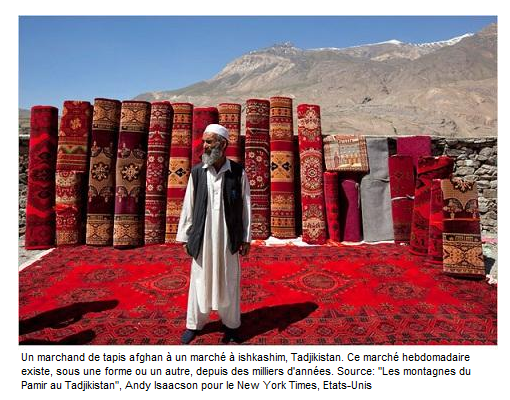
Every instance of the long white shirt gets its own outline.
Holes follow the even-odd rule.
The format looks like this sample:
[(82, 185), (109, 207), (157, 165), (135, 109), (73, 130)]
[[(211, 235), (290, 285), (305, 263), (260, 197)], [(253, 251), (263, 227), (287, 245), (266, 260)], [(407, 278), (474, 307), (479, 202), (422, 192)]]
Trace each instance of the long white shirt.
[[(223, 183), (225, 172), (231, 169), (228, 158), (217, 173), (214, 166), (203, 166), (206, 170), (208, 193), (204, 235), (201, 251), (197, 259), (192, 261), (190, 282), (197, 294), (197, 298), (200, 311), (205, 313), (211, 310), (218, 310), (218, 307), (228, 307), (232, 301), (238, 301), (240, 274), (238, 253), (232, 254), (230, 250), (230, 241), (228, 235), (228, 230), (225, 219), (223, 195)], [(192, 176), (190, 175), (181, 213), (176, 240), (180, 242), (188, 242), (187, 232), (192, 223), (194, 200), (194, 186)], [(251, 242), (251, 207), (249, 182), (243, 169), (242, 178), (243, 218), (243, 242)]]

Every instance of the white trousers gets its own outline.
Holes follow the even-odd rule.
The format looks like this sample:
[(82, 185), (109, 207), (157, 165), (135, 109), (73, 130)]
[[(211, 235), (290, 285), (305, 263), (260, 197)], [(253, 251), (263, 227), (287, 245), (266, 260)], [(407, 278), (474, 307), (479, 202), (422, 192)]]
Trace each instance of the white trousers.
[[(196, 330), (201, 330), (209, 320), (210, 309), (206, 312), (202, 312), (199, 307), (195, 284), (191, 284), (189, 289), (187, 313), (186, 328)], [(238, 282), (234, 291), (235, 293), (228, 306), (218, 306), (218, 310), (217, 310), (223, 324), (229, 328), (234, 329), (238, 328), (241, 324), (240, 299), (240, 286)]]

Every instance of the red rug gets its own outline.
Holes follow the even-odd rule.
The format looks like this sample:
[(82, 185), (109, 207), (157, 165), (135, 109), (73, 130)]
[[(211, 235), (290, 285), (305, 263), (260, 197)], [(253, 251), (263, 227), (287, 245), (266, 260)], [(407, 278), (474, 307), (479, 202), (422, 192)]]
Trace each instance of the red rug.
[(394, 235), (394, 239), (396, 243), (410, 243), (411, 225), (414, 201), (415, 182), (412, 157), (404, 155), (394, 155), (388, 158), (388, 162), (391, 197), (392, 215)]
[(412, 157), (413, 161), (414, 168), (417, 169), (419, 157), (426, 156), (431, 156), (431, 136), (408, 136), (406, 137), (398, 137), (396, 140), (397, 150), (397, 154), (402, 155), (407, 155)]
[(429, 223), (428, 246), (427, 258), (429, 262), (442, 265), (443, 261), (443, 244), (442, 237), (444, 229), (443, 224), (443, 199), (441, 187), (441, 179), (433, 179), (431, 184), (430, 195), (430, 214)]
[(246, 103), (246, 126), (245, 149), (245, 169), (250, 185), (252, 216), (252, 238), (264, 240), (268, 238), (270, 234), (270, 167), (269, 144), (269, 115), (270, 101), (262, 99), (248, 99)]
[(116, 166), (116, 186), (113, 243), (115, 247), (123, 248), (143, 245), (144, 239), (143, 225), (144, 221), (144, 204), (146, 169), (147, 136), (149, 127), (151, 103), (142, 101), (126, 101), (122, 102)]
[(57, 151), (58, 129), (58, 109), (51, 106), (34, 106), (31, 110), (27, 193), (25, 249), (47, 249), (55, 245), (55, 178)]
[(167, 187), (166, 219), (165, 236), (165, 242), (168, 243), (174, 242), (177, 232), (180, 215), (191, 168), (191, 150), (192, 126), (193, 104), (189, 103), (172, 103), (174, 113), (173, 120)]
[(270, 182), (271, 194), (271, 235), (278, 238), (296, 238), (295, 219), (294, 163), (295, 165), (293, 146), (293, 124), (292, 99), (287, 97), (280, 97), (276, 96), (270, 98), (270, 150), (271, 172)]
[(86, 218), (86, 204), (85, 199), (88, 169), (89, 145), (92, 127), (93, 107), (88, 101), (64, 101), (63, 110), (60, 123), (57, 156), (56, 196), (55, 201), (56, 223), (56, 245), (72, 245), (83, 243), (85, 238)]
[(329, 239), (339, 242), (341, 241), (341, 236), (339, 220), (340, 222), (339, 195), (339, 181), (338, 172), (334, 172), (324, 171), (324, 194), (326, 207), (327, 225)]
[(201, 162), (201, 158), (203, 153), (203, 146), (202, 139), (205, 128), (210, 124), (217, 124), (219, 119), (217, 107), (195, 107), (193, 110), (192, 133), (192, 154), (191, 167)]
[(416, 254), (423, 255), (427, 255), (428, 249), (429, 226), (430, 210), (430, 192), (431, 184), (433, 179), (442, 179), (450, 177), (453, 171), (454, 160), (447, 156), (441, 156), (437, 157), (419, 157), (416, 183), (414, 204), (410, 240), (410, 250)]
[(241, 105), (236, 103), (222, 103), (218, 105), (219, 123), (224, 126), (229, 130), (229, 143), (226, 152), (226, 157), (238, 163), (243, 164), (243, 150), (240, 139), (241, 121)]
[[(449, 344), (497, 344), (497, 289), (483, 281), (460, 279), (444, 275), (440, 269), (424, 265), (421, 258), (411, 255), (405, 247), (388, 244), (379, 245), (302, 247), (253, 247), (250, 257), (242, 260), (241, 299), (242, 321), (240, 337), (244, 344), (298, 345), (303, 344), (362, 344), (370, 345), (393, 344), (415, 345)], [(19, 292), (20, 344), (54, 344), (161, 345), (178, 344), (184, 328), (189, 277), (190, 259), (178, 245), (156, 245), (147, 247), (125, 250), (81, 246), (57, 249), (19, 273)], [(220, 344), (222, 336), (220, 323), (214, 314), (211, 321), (196, 339), (193, 344)]]
[(107, 246), (113, 244), (113, 226), (115, 191), (115, 167), (117, 151), (118, 133), (120, 124), (121, 102), (117, 100), (95, 98), (94, 105), (91, 139), (91, 145), (87, 213), (86, 236), (86, 245)]
[(323, 244), (327, 241), (326, 224), (326, 217), (324, 193), (323, 180), (323, 165), (324, 161), (323, 152), (323, 146), (321, 132), (320, 108), (318, 105), (300, 104), (297, 108), (299, 147), (299, 158), (301, 169), (301, 178), (302, 226), (302, 238), (306, 243), (315, 244)]
[(165, 101), (161, 102), (153, 102), (151, 105), (151, 112), (147, 151), (145, 202), (144, 241), (145, 244), (160, 244), (165, 242), (167, 179), (168, 170), (169, 150), (173, 118), (173, 109), (170, 102)]

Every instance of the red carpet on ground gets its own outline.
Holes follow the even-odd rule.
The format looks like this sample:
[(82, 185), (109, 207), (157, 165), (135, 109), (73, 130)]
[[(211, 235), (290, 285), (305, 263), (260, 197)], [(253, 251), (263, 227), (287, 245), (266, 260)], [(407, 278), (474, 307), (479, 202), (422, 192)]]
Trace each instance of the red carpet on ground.
[[(365, 345), (400, 344), (406, 345), (459, 344), (497, 344), (497, 288), (482, 281), (455, 278), (443, 274), (440, 267), (426, 264), (422, 258), (410, 254), (407, 247), (390, 244), (376, 245), (303, 247), (291, 246), (266, 247), (253, 246), (249, 257), (242, 260), (242, 322), (240, 338), (244, 344), (361, 344)], [(81, 246), (56, 249), (19, 273), (19, 292), (20, 344), (62, 344), (159, 345), (178, 344), (185, 322), (190, 260), (179, 245), (156, 245), (127, 250)], [(221, 344), (221, 322), (214, 313), (210, 322), (193, 344)]]

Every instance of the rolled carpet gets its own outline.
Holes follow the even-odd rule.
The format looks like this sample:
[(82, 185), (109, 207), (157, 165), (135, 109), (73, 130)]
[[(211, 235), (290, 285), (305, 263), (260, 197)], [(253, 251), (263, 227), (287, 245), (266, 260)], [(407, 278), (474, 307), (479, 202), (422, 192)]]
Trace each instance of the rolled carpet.
[(359, 242), (363, 239), (362, 230), (362, 226), (359, 183), (358, 181), (352, 178), (340, 178), (339, 193), (339, 214), (340, 235), (341, 241), (354, 242)]
[(270, 186), (269, 127), (269, 121), (270, 101), (262, 99), (248, 99), (246, 103), (246, 126), (245, 149), (245, 169), (250, 185), (252, 213), (252, 239), (266, 240), (270, 234)]
[(296, 237), (295, 224), (294, 168), (293, 133), (292, 99), (287, 97), (280, 97), (276, 96), (270, 98), (270, 149), (271, 171), (270, 185), (271, 191), (271, 235), (278, 238), (292, 238)]
[(175, 242), (182, 205), (185, 194), (191, 167), (191, 150), (192, 128), (193, 104), (189, 103), (172, 103), (174, 113), (173, 117), (172, 132), (170, 148), (170, 155), (167, 184), (165, 243), (170, 243)]
[(436, 264), (442, 264), (443, 260), (443, 244), (442, 237), (444, 229), (443, 224), (443, 199), (440, 179), (433, 179), (431, 184), (430, 195), (430, 207), (429, 230), (428, 246), (427, 257), (429, 262)]
[(411, 223), (413, 211), (415, 183), (414, 178), (414, 173), (412, 157), (404, 155), (393, 155), (388, 160), (391, 200), (392, 214), (394, 237), (395, 243), (409, 243), (411, 231)]
[(27, 187), (26, 225), (25, 242), (25, 249), (47, 249), (55, 246), (55, 227), (56, 223), (54, 207), (55, 203), (55, 180), (58, 134), (58, 108), (50, 106), (34, 106), (31, 108), (30, 127), (29, 152)]
[(427, 255), (428, 249), (429, 226), (430, 210), (430, 190), (433, 179), (444, 179), (450, 177), (453, 171), (454, 160), (447, 156), (431, 157), (420, 157), (418, 161), (418, 165), (413, 213), (411, 229), (410, 246), (410, 251), (419, 255)]
[(165, 242), (167, 182), (169, 154), (169, 150), (173, 118), (173, 109), (170, 102), (164, 101), (162, 102), (153, 102), (151, 105), (151, 111), (147, 151), (147, 160), (145, 207), (144, 240), (144, 244), (160, 244)]
[(115, 169), (117, 150), (118, 135), (120, 123), (121, 107), (121, 101), (102, 98), (95, 98), (94, 105), (91, 137), (90, 166), (88, 184), (87, 222), (86, 227), (86, 245), (111, 246), (113, 242), (114, 209), (115, 205)]
[(215, 107), (195, 107), (193, 110), (192, 137), (192, 154), (191, 167), (201, 162), (201, 158), (203, 151), (203, 146), (202, 139), (205, 128), (210, 124), (217, 124), (219, 119), (218, 113), (218, 109)]
[(226, 157), (238, 163), (243, 164), (243, 154), (240, 137), (241, 123), (241, 105), (236, 103), (221, 103), (218, 105), (219, 123), (227, 128), (229, 132), (229, 143), (226, 152)]
[(320, 109), (319, 105), (300, 104), (297, 108), (298, 131), (299, 143), (299, 155), (301, 175), (302, 233), (302, 240), (310, 244), (324, 244), (327, 238), (326, 225), (326, 216), (324, 195), (323, 174), (323, 148), (321, 128)]
[(144, 239), (144, 206), (147, 142), (147, 136), (149, 127), (151, 103), (142, 101), (126, 101), (122, 102), (116, 166), (116, 185), (113, 246), (117, 248), (128, 248), (143, 245)]
[(392, 214), (388, 164), (388, 160), (389, 152), (387, 138), (370, 137), (366, 138), (370, 173), (362, 177), (360, 189), (363, 229), (363, 240), (369, 242), (386, 241), (394, 239)]
[(86, 218), (86, 187), (87, 183), (89, 147), (91, 133), (93, 113), (93, 106), (87, 101), (65, 101), (63, 105), (63, 111), (60, 124), (57, 154), (56, 177), (56, 197), (55, 201), (56, 223), (56, 246), (81, 244), (85, 240)]
[(396, 140), (397, 150), (397, 154), (402, 155), (407, 155), (412, 157), (413, 163), (415, 170), (417, 169), (418, 165), (418, 161), (420, 157), (431, 156), (431, 140), (430, 136), (420, 135), (422, 136), (408, 136), (398, 137)]
[(339, 221), (340, 219), (339, 194), (339, 181), (338, 172), (334, 172), (324, 171), (324, 194), (326, 207), (327, 225), (329, 239), (337, 242), (342, 241)]

